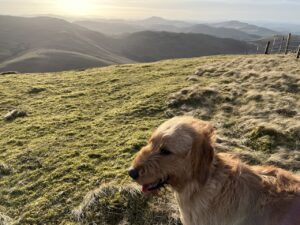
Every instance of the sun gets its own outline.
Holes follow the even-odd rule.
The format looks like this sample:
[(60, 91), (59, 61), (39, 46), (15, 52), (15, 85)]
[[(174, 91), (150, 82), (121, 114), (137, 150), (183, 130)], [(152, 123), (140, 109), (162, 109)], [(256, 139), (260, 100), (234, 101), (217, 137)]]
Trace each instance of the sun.
[(86, 0), (58, 0), (58, 8), (64, 13), (71, 15), (85, 15), (89, 14), (92, 10), (92, 8), (90, 2)]

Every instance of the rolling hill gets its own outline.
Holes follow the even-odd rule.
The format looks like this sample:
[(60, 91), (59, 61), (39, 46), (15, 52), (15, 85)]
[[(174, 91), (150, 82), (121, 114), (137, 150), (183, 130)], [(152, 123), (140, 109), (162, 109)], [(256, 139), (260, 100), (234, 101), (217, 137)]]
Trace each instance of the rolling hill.
[[(199, 56), (219, 54), (243, 54), (252, 50), (252, 46), (243, 42), (226, 39), (221, 39), (211, 36), (199, 34), (186, 34), (159, 32), (139, 32), (117, 37), (111, 37), (69, 22), (59, 19), (45, 17), (27, 18), (7, 16), (0, 16), (0, 46), (1, 50), (0, 55), (0, 72), (7, 71), (32, 72), (53, 72), (74, 69), (80, 69), (118, 64), (129, 63), (155, 61), (170, 58), (192, 57)], [(143, 23), (156, 25), (152, 20)], [(172, 23), (180, 23), (176, 21)]]
[(203, 24), (198, 24), (193, 26), (181, 29), (186, 33), (200, 33), (210, 35), (221, 38), (229, 38), (244, 41), (252, 41), (261, 38), (261, 36), (250, 34), (240, 30), (232, 28), (216, 27), (211, 26)]
[(222, 28), (220, 27), (234, 29), (242, 31), (246, 33), (263, 37), (269, 37), (275, 35), (280, 34), (280, 32), (276, 31), (266, 28), (238, 21), (225, 21), (227, 22), (222, 22), (218, 23), (210, 24), (212, 26)]
[(269, 29), (237, 21), (233, 21), (225, 22), (214, 24), (208, 24), (190, 23), (182, 21), (170, 20), (158, 17), (153, 17), (143, 20), (132, 21), (124, 20), (96, 20), (76, 21), (75, 23), (85, 27), (89, 29), (101, 32), (108, 35), (116, 35), (125, 34), (143, 31), (163, 31), (179, 33), (198, 33), (210, 35), (221, 38), (230, 38), (238, 40), (247, 41), (251, 41), (256, 40), (263, 37), (268, 37), (278, 33)]
[(45, 17), (29, 18), (5, 16), (0, 16), (0, 46), (1, 50), (0, 59), (0, 71), (13, 70), (17, 70), (21, 72), (54, 71), (58, 71), (62, 69), (73, 69), (94, 66), (100, 66), (123, 63), (129, 63), (133, 61), (121, 56), (115, 48), (115, 44), (114, 40), (106, 36), (60, 19), (51, 18)]
[(144, 31), (162, 31), (178, 33), (194, 33), (211, 35), (215, 37), (224, 38), (230, 38), (243, 41), (252, 41), (261, 38), (261, 36), (250, 34), (240, 30), (232, 28), (216, 27), (204, 24), (192, 24), (181, 22), (171, 21), (165, 20), (161, 18), (151, 18), (141, 21), (131, 22), (133, 21), (117, 21), (113, 20), (81, 21), (74, 22), (77, 24), (92, 30), (100, 32), (109, 35), (118, 35), (127, 34)]
[(117, 35), (137, 32), (145, 30), (146, 29), (141, 26), (135, 25), (120, 21), (108, 20), (102, 20), (92, 21), (87, 20), (83, 21), (76, 21), (75, 24), (77, 24), (88, 29), (96, 31), (104, 34), (111, 35)]
[(289, 23), (287, 22), (279, 23), (266, 22), (261, 24), (263, 26), (269, 27), (271, 29), (279, 32), (285, 34), (291, 33), (295, 34), (300, 35), (300, 25), (296, 23)]
[(148, 26), (148, 27), (160, 25), (164, 26), (181, 27), (186, 27), (191, 25), (191, 23), (183, 21), (177, 20), (171, 20), (162, 18), (162, 17), (153, 16), (142, 20), (135, 21), (132, 21), (132, 23), (137, 24), (144, 26)]
[(253, 46), (244, 42), (231, 39), (222, 39), (207, 35), (201, 34), (188, 34), (180, 33), (158, 32), (146, 31), (129, 35), (122, 38), (122, 47), (121, 51), (126, 57), (139, 62), (150, 62), (165, 59), (180, 58), (184, 58), (209, 55), (228, 54), (245, 54), (252, 50)]
[(178, 115), (190, 115), (213, 122), (218, 132), (216, 150), (230, 152), (236, 154), (249, 163), (275, 165), (293, 171), (300, 171), (299, 139), (300, 135), (300, 75), (299, 62), (291, 55), (262, 55), (234, 56), (229, 55), (186, 59), (169, 60), (153, 63), (129, 65), (116, 65), (82, 71), (0, 76), (0, 117), (15, 109), (25, 111), (27, 116), (10, 121), (0, 120), (0, 222), (6, 224), (107, 224), (111, 225), (126, 224), (143, 224), (147, 225), (160, 224), (179, 224), (177, 207), (172, 202), (172, 196), (167, 189), (161, 197), (148, 198), (142, 195), (140, 191), (130, 185), (127, 170), (134, 155), (146, 142), (153, 129), (168, 118)]

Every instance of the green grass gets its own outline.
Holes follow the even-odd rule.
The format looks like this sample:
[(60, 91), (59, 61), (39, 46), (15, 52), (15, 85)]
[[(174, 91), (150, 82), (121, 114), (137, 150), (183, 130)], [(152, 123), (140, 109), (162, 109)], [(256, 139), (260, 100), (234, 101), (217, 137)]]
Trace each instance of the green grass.
[[(101, 184), (112, 180), (120, 184), (127, 182), (126, 170), (129, 166), (134, 154), (145, 142), (152, 129), (165, 120), (166, 101), (170, 93), (174, 92), (187, 85), (186, 77), (195, 71), (197, 67), (205, 63), (217, 61), (225, 57), (199, 58), (183, 60), (164, 61), (150, 64), (126, 65), (114, 66), (98, 69), (92, 69), (80, 72), (73, 71), (56, 73), (40, 74), (25, 74), (4, 76), (0, 77), (0, 115), (4, 115), (11, 110), (16, 109), (24, 110), (28, 113), (28, 117), (18, 118), (12, 122), (0, 121), (0, 159), (4, 164), (9, 166), (9, 172), (0, 177), (0, 211), (23, 224), (66, 224), (72, 221), (71, 211), (81, 202), (84, 196), (88, 191), (96, 188)], [(203, 84), (209, 81), (203, 78)]]
[[(104, 184), (112, 182), (118, 187), (110, 186), (108, 190), (113, 199), (106, 199), (108, 203), (118, 207), (130, 214), (132, 210), (127, 207), (127, 191), (120, 201), (114, 201), (120, 187), (130, 182), (126, 172), (136, 152), (144, 145), (153, 129), (172, 115), (190, 114), (200, 118), (210, 120), (216, 125), (220, 139), (216, 150), (235, 151), (245, 160), (253, 164), (266, 163), (278, 165), (291, 170), (299, 171), (299, 141), (300, 135), (299, 112), (299, 64), (293, 57), (271, 56), (219, 56), (162, 61), (157, 63), (113, 66), (82, 71), (36, 74), (24, 74), (0, 76), (0, 115), (2, 116), (15, 109), (27, 112), (27, 116), (8, 122), (0, 119), (0, 224), (32, 224), (77, 224), (72, 211), (82, 205), (85, 224), (89, 224), (93, 218), (108, 211), (100, 196), (92, 208), (88, 208), (90, 203), (85, 204), (87, 192), (102, 193), (98, 188)], [(149, 206), (149, 214), (163, 211), (156, 201), (144, 201), (157, 207)], [(205, 72), (193, 81), (186, 81), (199, 67)], [(171, 218), (166, 214), (162, 218)], [(145, 224), (142, 219), (139, 223)]]

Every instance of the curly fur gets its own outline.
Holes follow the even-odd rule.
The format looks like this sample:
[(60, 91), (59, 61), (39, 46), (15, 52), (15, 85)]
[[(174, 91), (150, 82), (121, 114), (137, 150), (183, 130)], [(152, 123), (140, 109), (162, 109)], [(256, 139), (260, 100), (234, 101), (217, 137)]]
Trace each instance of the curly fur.
[[(141, 185), (153, 183), (157, 181), (167, 179), (175, 194), (180, 210), (183, 225), (300, 225), (300, 178), (293, 174), (280, 168), (268, 166), (250, 166), (243, 163), (238, 159), (228, 154), (222, 153), (215, 154), (213, 149), (215, 136), (214, 128), (207, 122), (190, 117), (176, 117), (165, 122), (154, 131), (148, 143), (137, 155), (133, 163), (133, 167), (139, 170), (139, 177), (136, 181)], [(166, 148), (172, 153), (168, 155), (159, 154), (162, 147)]]

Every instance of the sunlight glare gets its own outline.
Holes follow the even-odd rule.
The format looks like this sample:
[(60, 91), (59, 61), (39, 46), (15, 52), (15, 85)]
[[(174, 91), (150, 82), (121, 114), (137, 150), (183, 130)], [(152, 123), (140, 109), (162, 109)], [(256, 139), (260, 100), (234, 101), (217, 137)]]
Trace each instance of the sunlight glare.
[(58, 6), (61, 11), (67, 14), (72, 15), (86, 15), (88, 14), (92, 11), (92, 7), (88, 0), (58, 0)]

